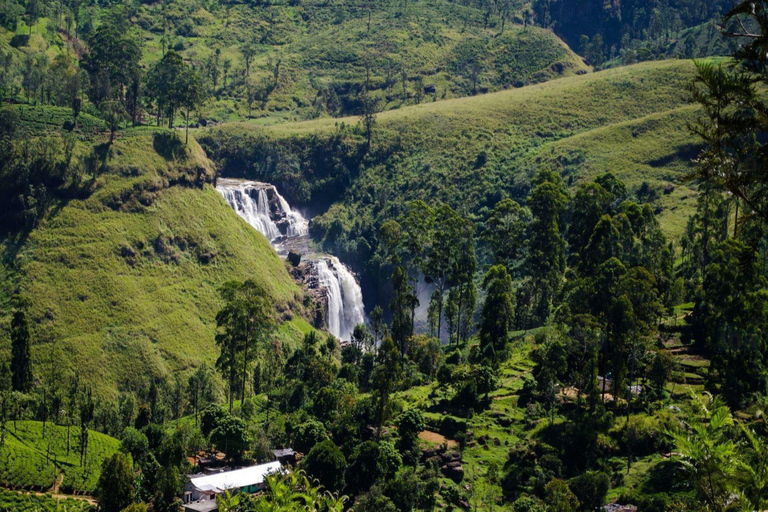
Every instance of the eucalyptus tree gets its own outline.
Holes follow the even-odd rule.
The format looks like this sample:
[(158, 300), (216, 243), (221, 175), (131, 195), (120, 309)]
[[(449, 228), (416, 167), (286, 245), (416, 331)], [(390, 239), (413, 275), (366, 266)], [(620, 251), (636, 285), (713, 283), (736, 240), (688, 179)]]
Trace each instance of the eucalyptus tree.
[[(249, 366), (256, 356), (256, 348), (265, 341), (276, 325), (272, 315), (272, 305), (269, 295), (263, 287), (252, 279), (244, 282), (228, 282), (221, 288), (221, 295), (226, 303), (216, 316), (218, 332), (216, 336), (216, 342), (221, 351), (216, 363), (228, 383), (229, 409), (232, 410), (236, 386), (240, 385), (240, 397), (244, 400)], [(236, 377), (240, 377), (240, 382), (236, 382)]]

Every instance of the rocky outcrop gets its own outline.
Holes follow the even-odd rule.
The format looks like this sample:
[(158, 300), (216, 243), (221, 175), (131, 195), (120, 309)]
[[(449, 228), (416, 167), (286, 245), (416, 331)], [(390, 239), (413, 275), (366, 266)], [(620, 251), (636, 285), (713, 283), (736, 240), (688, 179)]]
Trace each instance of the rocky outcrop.
[(460, 452), (456, 450), (449, 450), (442, 446), (435, 448), (429, 448), (422, 451), (422, 459), (424, 462), (431, 461), (435, 462), (440, 468), (443, 475), (457, 483), (461, 482), (464, 477), (464, 470), (462, 464), (462, 456)]
[(312, 323), (315, 328), (320, 329), (326, 328), (326, 313), (328, 306), (328, 296), (324, 289), (320, 285), (317, 271), (315, 267), (316, 263), (313, 261), (305, 261), (289, 268), (289, 272), (295, 281), (307, 291), (307, 297), (308, 303), (304, 304), (311, 313)]

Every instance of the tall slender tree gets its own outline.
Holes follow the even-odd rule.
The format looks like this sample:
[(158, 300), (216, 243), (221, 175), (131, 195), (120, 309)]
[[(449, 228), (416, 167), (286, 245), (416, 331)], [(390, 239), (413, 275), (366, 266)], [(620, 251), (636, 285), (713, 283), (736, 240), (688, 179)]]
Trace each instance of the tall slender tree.
[[(241, 399), (245, 398), (249, 364), (256, 358), (256, 350), (260, 343), (264, 342), (274, 326), (274, 320), (271, 313), (272, 309), (269, 296), (264, 288), (253, 280), (248, 280), (242, 283), (234, 282), (226, 283), (220, 292), (226, 304), (219, 312), (216, 318), (219, 331), (215, 338), (221, 352), (216, 364), (228, 380), (229, 407), (232, 411), (236, 386), (240, 386)], [(235, 381), (239, 375), (240, 381)]]
[(30, 336), (26, 314), (26, 304), (21, 301), (17, 301), (16, 307), (13, 313), (11, 324), (11, 357), (12, 387), (14, 391), (26, 393), (32, 389), (33, 380), (30, 341)]

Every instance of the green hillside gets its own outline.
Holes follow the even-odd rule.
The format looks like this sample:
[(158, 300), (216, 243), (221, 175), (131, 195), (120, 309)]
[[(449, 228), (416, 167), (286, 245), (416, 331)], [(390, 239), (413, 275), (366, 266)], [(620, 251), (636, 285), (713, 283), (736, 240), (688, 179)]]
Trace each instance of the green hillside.
[(683, 182), (695, 153), (695, 142), (685, 126), (696, 110), (688, 102), (687, 86), (693, 75), (693, 65), (685, 61), (664, 61), (624, 67), (471, 98), (453, 99), (381, 113), (377, 117), (372, 151), (366, 155), (359, 118), (325, 119), (260, 128), (248, 123), (226, 125), (206, 131), (200, 138), (212, 158), (223, 164), (223, 173), (256, 177), (281, 184), (293, 200), (327, 211), (314, 220), (312, 233), (331, 250), (344, 254), (350, 262), (368, 261), (377, 244), (375, 230), (384, 219), (396, 217), (407, 200), (441, 200), (463, 212), (482, 226), (489, 210), (503, 197), (524, 201), (530, 177), (540, 168), (558, 170), (570, 185), (610, 170), (637, 192), (642, 187), (659, 212), (664, 231), (674, 239), (679, 237), (695, 199), (695, 191)]
[[(22, 240), (5, 241), (6, 266), (14, 269), (19, 292), (30, 300), (30, 324), (33, 330), (33, 355), (39, 365), (55, 357), (66, 371), (76, 372), (101, 395), (112, 395), (118, 390), (136, 390), (148, 385), (152, 378), (164, 378), (192, 369), (204, 361), (212, 363), (218, 353), (214, 343), (214, 317), (220, 306), (219, 288), (225, 281), (254, 278), (265, 286), (273, 298), (280, 319), (289, 322), (281, 330), (284, 339), (298, 338), (309, 326), (297, 316), (303, 295), (266, 239), (239, 218), (207, 181), (212, 179), (213, 167), (194, 141), (188, 149), (163, 142), (176, 136), (140, 129), (120, 137), (108, 152), (106, 170), (98, 177), (92, 196), (63, 204)], [(8, 339), (3, 339), (3, 348), (7, 351)]]
[[(84, 2), (76, 8), (42, 1), (31, 28), (23, 7), (12, 1), (0, 19), (0, 54), (4, 59), (6, 71), (0, 80), (0, 95), (21, 102), (71, 106), (69, 88), (82, 88), (85, 84), (77, 83), (77, 59), (83, 56), (91, 37), (102, 23), (119, 15), (129, 24), (121, 30), (130, 34), (140, 47), (142, 73), (146, 73), (169, 49), (177, 52), (201, 75), (209, 101), (194, 117), (205, 123), (267, 117), (283, 120), (297, 120), (357, 113), (363, 88), (379, 98), (383, 109), (510, 88), (592, 70), (551, 31), (524, 24), (519, 9), (505, 11), (503, 25), (501, 11), (487, 17), (485, 8), (442, 0), (406, 2), (391, 0), (366, 4), (340, 2), (330, 6), (323, 2), (220, 3), (197, 0), (188, 2), (138, 3), (127, 6)], [(84, 103), (83, 112), (99, 116), (97, 105)], [(155, 113), (147, 102), (145, 118)]]

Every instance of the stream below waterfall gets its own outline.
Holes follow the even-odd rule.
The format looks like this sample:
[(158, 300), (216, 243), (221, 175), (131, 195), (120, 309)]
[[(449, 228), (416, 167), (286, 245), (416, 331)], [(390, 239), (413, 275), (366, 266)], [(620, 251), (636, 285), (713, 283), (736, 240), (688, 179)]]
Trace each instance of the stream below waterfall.
[(361, 288), (352, 273), (334, 256), (315, 252), (309, 234), (309, 221), (300, 213), (292, 209), (288, 203), (279, 193), (274, 185), (252, 181), (222, 178), (217, 180), (216, 190), (222, 195), (230, 206), (250, 225), (266, 237), (280, 256), (285, 258), (290, 251), (302, 254), (302, 261), (309, 263), (315, 275), (318, 287), (323, 290), (326, 301), (325, 323), (329, 331), (341, 340), (349, 341), (355, 326), (366, 321)]

